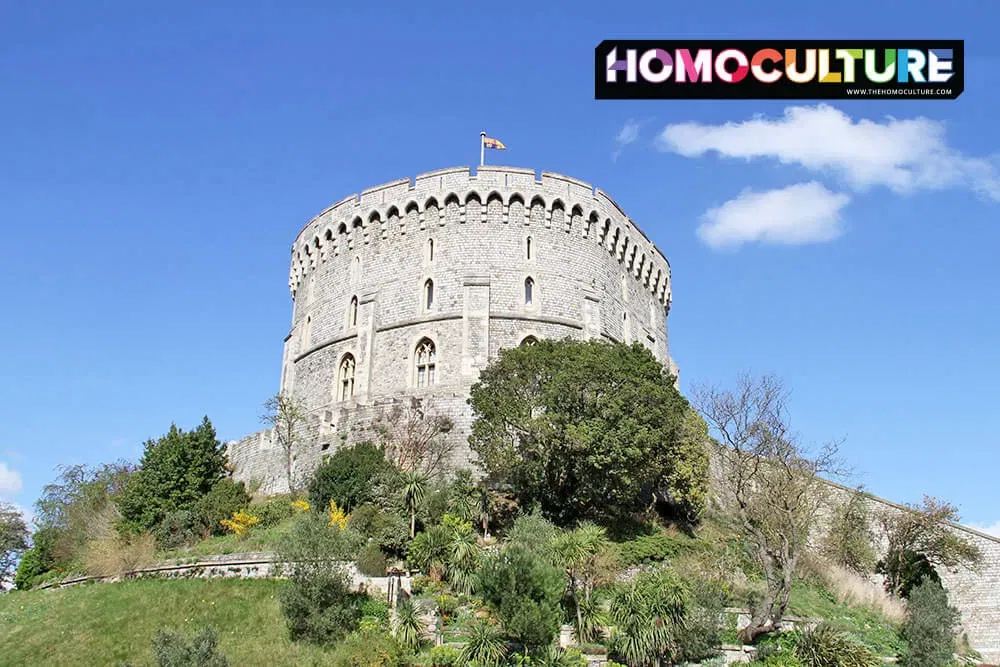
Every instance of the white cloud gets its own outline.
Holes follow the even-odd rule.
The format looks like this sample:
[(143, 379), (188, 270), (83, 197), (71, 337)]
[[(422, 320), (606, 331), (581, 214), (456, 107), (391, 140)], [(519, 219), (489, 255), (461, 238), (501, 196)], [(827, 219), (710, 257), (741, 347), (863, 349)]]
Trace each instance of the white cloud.
[(639, 138), (639, 123), (632, 119), (628, 119), (625, 123), (615, 138), (616, 149), (612, 155), (612, 160), (615, 162), (622, 152), (625, 146), (632, 144)]
[(840, 210), (850, 202), (850, 196), (831, 192), (815, 181), (763, 192), (743, 191), (740, 196), (706, 212), (698, 229), (698, 236), (707, 245), (714, 248), (736, 248), (747, 242), (794, 245), (829, 241), (840, 235)]
[(788, 107), (781, 118), (772, 120), (758, 117), (743, 122), (712, 125), (685, 123), (668, 125), (657, 138), (658, 149), (690, 157), (699, 157), (711, 152), (730, 158), (755, 159), (773, 159), (783, 164), (795, 164), (815, 172), (831, 172), (841, 176), (854, 190), (863, 191), (874, 186), (884, 186), (897, 193), (906, 194), (921, 190), (937, 190), (954, 187), (964, 187), (995, 200), (1000, 200), (1000, 173), (992, 160), (966, 156), (946, 144), (944, 123), (921, 117), (902, 120), (890, 117), (881, 122), (864, 119), (855, 121), (838, 109), (823, 104), (812, 107)]
[(968, 525), (975, 530), (995, 536), (1000, 537), (1000, 520), (999, 520), (989, 525), (972, 523)]
[(23, 486), (20, 474), (15, 470), (8, 467), (6, 463), (0, 461), (0, 497), (9, 497), (19, 492)]

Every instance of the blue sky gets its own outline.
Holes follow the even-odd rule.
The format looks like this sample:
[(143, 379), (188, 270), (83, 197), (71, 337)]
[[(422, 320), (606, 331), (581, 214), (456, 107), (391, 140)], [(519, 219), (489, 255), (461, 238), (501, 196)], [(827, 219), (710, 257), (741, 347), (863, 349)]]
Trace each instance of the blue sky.
[[(844, 439), (843, 454), (868, 489), (897, 501), (918, 501), (925, 491), (958, 504), (965, 520), (1000, 531), (995, 483), (1000, 447), (989, 416), (994, 415), (1000, 339), (998, 171), (1000, 77), (992, 27), (1000, 23), (1000, 6), (990, 1), (841, 3), (776, 2), (752, 11), (743, 3), (632, 2), (626, 9), (582, 0), (570, 3), (385, 3), (352, 10), (343, 4), (184, 3), (8, 3), (0, 12), (0, 309), (0, 497), (29, 507), (59, 465), (136, 457), (144, 440), (162, 434), (172, 421), (191, 428), (207, 413), (225, 440), (259, 429), (260, 404), (276, 390), (291, 304), (287, 289), (288, 249), (301, 225), (331, 203), (368, 186), (442, 167), (476, 164), (481, 129), (510, 146), (489, 161), (565, 173), (595, 183), (611, 194), (668, 256), (674, 272), (671, 351), (682, 369), (682, 390), (695, 382), (730, 383), (740, 371), (779, 374), (792, 390), (793, 423), (807, 440)], [(743, 102), (593, 101), (593, 48), (604, 38), (965, 38), (966, 91), (957, 101)], [(780, 230), (752, 228), (764, 219)]]

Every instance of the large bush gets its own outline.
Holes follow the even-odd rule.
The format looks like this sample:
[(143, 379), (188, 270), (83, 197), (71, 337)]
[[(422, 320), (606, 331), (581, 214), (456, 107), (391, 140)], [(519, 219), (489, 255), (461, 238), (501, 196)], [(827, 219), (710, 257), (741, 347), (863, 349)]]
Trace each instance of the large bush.
[(901, 633), (908, 643), (907, 648), (902, 656), (903, 663), (908, 667), (938, 667), (951, 663), (956, 647), (956, 627), (960, 619), (959, 612), (949, 604), (947, 594), (939, 582), (930, 579), (926, 579), (912, 589), (907, 606), (908, 615)]
[(379, 449), (370, 443), (360, 443), (355, 446), (338, 450), (335, 454), (326, 458), (316, 470), (308, 486), (309, 502), (313, 508), (324, 508), (329, 507), (331, 499), (335, 501), (338, 507), (349, 513), (359, 506), (372, 500), (373, 492), (381, 476), (391, 468)]
[(247, 506), (250, 499), (243, 482), (235, 482), (231, 479), (225, 478), (215, 483), (207, 494), (200, 499), (197, 504), (197, 511), (200, 519), (211, 534), (221, 535), (225, 533), (225, 529), (220, 522), (225, 519), (229, 519), (233, 514)]
[(536, 652), (550, 645), (557, 635), (563, 615), (560, 603), (566, 588), (566, 580), (564, 571), (539, 555), (522, 546), (509, 546), (501, 552), (497, 552), (484, 559), (478, 574), (478, 593), (494, 612), (500, 621), (505, 633), (520, 643), (530, 652)]
[(228, 667), (229, 663), (225, 657), (218, 649), (218, 635), (212, 628), (206, 627), (200, 632), (189, 640), (180, 633), (166, 629), (157, 630), (153, 638), (153, 650), (158, 667)]
[(211, 491), (215, 484), (224, 477), (226, 463), (223, 443), (217, 439), (215, 429), (206, 416), (201, 425), (192, 431), (186, 432), (174, 425), (161, 439), (147, 441), (140, 463), (140, 470), (129, 478), (122, 493), (117, 496), (116, 501), (123, 519), (123, 527), (130, 532), (152, 529), (169, 514), (177, 510), (197, 510), (197, 503)]
[(14, 577), (14, 586), (20, 590), (26, 590), (35, 586), (42, 576), (56, 568), (54, 553), (54, 545), (57, 535), (55, 529), (50, 527), (37, 530), (32, 536), (32, 546), (22, 555)]
[(571, 525), (584, 518), (610, 526), (648, 508), (657, 499), (664, 500), (687, 519), (697, 517), (704, 499), (708, 460), (704, 433), (688, 426), (689, 405), (674, 387), (674, 378), (643, 346), (567, 340), (544, 340), (531, 346), (503, 350), (498, 359), (483, 371), (469, 398), (476, 416), (469, 442), (492, 477), (511, 488), (523, 508), (537, 504), (545, 515), (560, 525)]
[(286, 496), (281, 496), (265, 500), (258, 503), (251, 504), (249, 510), (252, 515), (256, 516), (259, 520), (258, 526), (262, 528), (270, 527), (278, 524), (285, 520), (294, 516), (296, 510), (292, 505), (291, 499)]
[(304, 640), (312, 643), (325, 644), (338, 641), (358, 627), (362, 614), (362, 607), (365, 597), (351, 591), (349, 577), (343, 562), (351, 559), (361, 545), (361, 539), (355, 534), (329, 525), (326, 516), (315, 514), (297, 523), (280, 544), (278, 550), (279, 559), (285, 564), (284, 573), (289, 580), (280, 591), (280, 604), (293, 640)]
[(408, 523), (406, 517), (398, 512), (387, 511), (373, 504), (366, 504), (358, 507), (351, 513), (348, 523), (349, 527), (355, 530), (364, 537), (373, 540), (378, 547), (386, 554), (398, 558), (405, 557), (409, 543)]

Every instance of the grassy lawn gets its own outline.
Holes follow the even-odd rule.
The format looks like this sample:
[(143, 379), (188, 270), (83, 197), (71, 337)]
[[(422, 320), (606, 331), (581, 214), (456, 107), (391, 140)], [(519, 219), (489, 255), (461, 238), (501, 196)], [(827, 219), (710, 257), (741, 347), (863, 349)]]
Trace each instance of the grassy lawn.
[(816, 586), (798, 580), (794, 585), (790, 603), (790, 614), (825, 619), (836, 627), (852, 636), (882, 656), (895, 656), (902, 647), (902, 641), (896, 633), (893, 624), (879, 613), (866, 607), (846, 604), (837, 601), (832, 593)]
[(145, 580), (111, 584), (94, 584), (59, 590), (16, 591), (0, 596), (0, 665), (118, 665), (126, 661), (136, 666), (154, 664), (151, 646), (152, 635), (157, 628), (168, 627), (192, 635), (208, 624), (219, 632), (220, 648), (233, 665), (257, 666), (329, 664), (329, 651), (290, 642), (276, 598), (281, 582), (269, 580), (220, 580)]
[(231, 534), (220, 536), (214, 536), (190, 546), (157, 553), (157, 560), (167, 562), (182, 560), (186, 561), (206, 556), (225, 554), (256, 552), (273, 552), (283, 536), (291, 530), (295, 522), (294, 517), (276, 525), (265, 528), (255, 528), (242, 540)]

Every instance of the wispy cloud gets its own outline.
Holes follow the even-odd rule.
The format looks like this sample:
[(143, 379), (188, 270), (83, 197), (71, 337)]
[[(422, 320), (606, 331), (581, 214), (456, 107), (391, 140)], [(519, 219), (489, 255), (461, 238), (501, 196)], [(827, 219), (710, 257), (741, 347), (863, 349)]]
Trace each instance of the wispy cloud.
[(612, 160), (616, 161), (626, 146), (634, 143), (638, 140), (640, 127), (639, 123), (633, 119), (628, 119), (624, 124), (616, 136), (615, 139), (616, 150), (612, 153)]
[(21, 491), (23, 485), (21, 476), (17, 471), (12, 469), (4, 462), (0, 461), (0, 497), (10, 497)]
[(793, 164), (818, 173), (830, 173), (843, 179), (850, 188), (861, 192), (875, 186), (883, 186), (899, 194), (959, 187), (967, 188), (993, 200), (1000, 200), (1000, 173), (994, 160), (968, 156), (949, 146), (946, 140), (944, 123), (921, 117), (910, 119), (887, 118), (881, 122), (865, 119), (855, 120), (836, 108), (823, 104), (812, 107), (788, 107), (781, 118), (771, 120), (761, 117), (741, 122), (713, 125), (686, 123), (668, 125), (656, 139), (658, 149), (694, 158), (713, 152), (723, 157), (749, 160), (771, 159), (783, 164)]
[(718, 249), (734, 249), (751, 242), (770, 244), (797, 245), (830, 241), (841, 234), (840, 211), (851, 201), (849, 196), (832, 192), (819, 183), (815, 181), (757, 193), (749, 189), (743, 191), (740, 196), (706, 212), (698, 229), (698, 236), (708, 246)]

